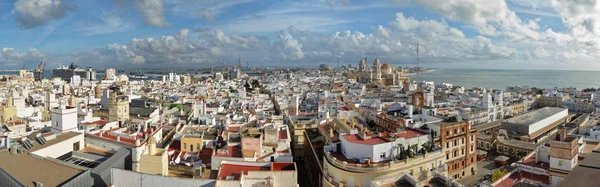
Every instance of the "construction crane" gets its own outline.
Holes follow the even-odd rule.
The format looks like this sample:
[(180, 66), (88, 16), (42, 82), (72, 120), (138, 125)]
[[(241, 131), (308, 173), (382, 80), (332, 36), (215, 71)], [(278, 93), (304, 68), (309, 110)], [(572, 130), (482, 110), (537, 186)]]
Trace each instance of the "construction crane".
[(36, 73), (35, 80), (38, 81), (42, 80), (44, 79), (43, 75), (45, 66), (43, 59), (42, 59), (37, 69), (35, 69), (35, 75)]

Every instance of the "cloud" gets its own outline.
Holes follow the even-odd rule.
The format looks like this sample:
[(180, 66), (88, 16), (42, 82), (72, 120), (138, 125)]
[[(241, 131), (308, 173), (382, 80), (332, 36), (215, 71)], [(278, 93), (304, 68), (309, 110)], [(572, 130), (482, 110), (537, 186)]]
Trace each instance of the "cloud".
[(160, 27), (165, 27), (170, 26), (170, 25), (165, 18), (164, 13), (165, 13), (164, 9), (163, 2), (162, 0), (134, 0), (135, 7), (137, 11), (141, 14), (146, 24), (155, 26)]
[(484, 1), (470, 0), (417, 0), (417, 2), (429, 10), (438, 13), (444, 17), (456, 21), (460, 21), (475, 26), (481, 34), (493, 36), (501, 35), (510, 40), (533, 39), (535, 40), (540, 39), (541, 35), (527, 26), (516, 14), (516, 13), (508, 8), (504, 0), (491, 0), (483, 2)]
[(264, 19), (267, 17), (264, 15), (256, 14), (252, 14), (253, 17), (260, 20)]
[(199, 16), (204, 19), (211, 22), (215, 21), (215, 20), (211, 13), (208, 9), (203, 9), (198, 12), (198, 14)]
[(330, 8), (332, 9), (338, 7), (344, 6), (348, 6), (352, 4), (351, 3), (350, 0), (325, 0), (326, 5)]
[(123, 20), (123, 16), (114, 11), (107, 13), (103, 14), (100, 19), (100, 23), (80, 23), (80, 31), (84, 32), (84, 35), (92, 36), (97, 35), (101, 35), (115, 33), (125, 32), (130, 30), (134, 28), (133, 24)]
[(600, 2), (596, 0), (582, 1), (558, 0), (552, 0), (551, 3), (554, 8), (559, 14), (561, 17), (563, 22), (568, 28), (571, 33), (576, 36), (585, 36), (589, 34), (596, 36), (600, 35)]
[[(31, 48), (27, 51), (19, 51), (12, 48), (5, 47), (0, 50), (0, 61), (2, 64), (4, 68), (21, 68), (23, 64), (28, 65), (26, 64), (31, 64), (37, 62), (38, 62), (46, 55), (34, 48)], [(31, 66), (27, 66), (25, 67), (29, 67)]]
[(77, 10), (77, 6), (73, 3), (68, 4), (60, 1), (61, 0), (17, 0), (14, 4), (14, 8), (13, 12), (17, 14), (16, 21), (18, 25), (21, 29), (28, 29), (46, 24), (48, 21), (53, 20), (60, 19), (64, 17), (69, 13)]

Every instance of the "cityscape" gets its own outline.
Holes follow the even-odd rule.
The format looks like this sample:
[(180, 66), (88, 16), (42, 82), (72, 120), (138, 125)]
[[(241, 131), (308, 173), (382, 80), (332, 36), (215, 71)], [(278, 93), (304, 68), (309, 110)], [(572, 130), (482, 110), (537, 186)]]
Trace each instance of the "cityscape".
[(600, 2), (497, 0), (482, 2), (463, 0), (393, 0), (371, 1), (337, 0), (277, 1), (236, 0), (226, 1), (158, 0), (108, 1), (12, 0), (0, 5), (0, 32), (7, 36), (0, 39), (0, 147), (0, 187), (161, 187), (165, 186), (202, 187), (577, 187), (597, 186), (600, 179), (600, 132), (600, 83), (598, 46)]

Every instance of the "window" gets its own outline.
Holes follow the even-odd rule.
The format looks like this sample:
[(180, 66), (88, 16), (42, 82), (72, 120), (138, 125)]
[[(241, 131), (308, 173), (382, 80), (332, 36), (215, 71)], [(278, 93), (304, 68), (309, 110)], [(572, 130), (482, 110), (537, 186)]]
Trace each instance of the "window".
[(464, 168), (465, 165), (465, 161), (462, 161), (461, 165), (462, 163), (461, 167), (462, 165)]
[(461, 149), (461, 154), (464, 154), (464, 149)]
[(561, 166), (562, 166), (563, 162), (563, 160), (559, 160), (558, 165)]
[(455, 129), (454, 132), (454, 134), (458, 134), (458, 129)]
[(58, 120), (55, 124), (56, 127), (58, 127)]
[(474, 141), (474, 135), (471, 135), (471, 141)]
[(384, 152), (380, 154), (380, 158), (386, 158), (386, 153)]
[(193, 152), (194, 150), (194, 145), (192, 145), (194, 144), (190, 145), (190, 152)]
[(450, 147), (449, 144), (451, 142), (447, 142), (446, 144), (446, 148), (449, 148)]
[(446, 154), (446, 159), (449, 159), (449, 154)]
[(458, 145), (458, 141), (456, 140), (454, 140), (454, 144), (455, 146)]
[(449, 136), (450, 135), (450, 131), (446, 131), (446, 136)]
[(462, 127), (462, 132), (465, 132), (465, 127)]
[(198, 142), (196, 145), (196, 146), (199, 151), (201, 150), (199, 149), (203, 149), (202, 148)]
[(475, 151), (474, 150), (474, 147), (473, 146), (469, 146), (471, 147), (471, 152)]
[(187, 149), (187, 144), (185, 142), (183, 145), (183, 149)]

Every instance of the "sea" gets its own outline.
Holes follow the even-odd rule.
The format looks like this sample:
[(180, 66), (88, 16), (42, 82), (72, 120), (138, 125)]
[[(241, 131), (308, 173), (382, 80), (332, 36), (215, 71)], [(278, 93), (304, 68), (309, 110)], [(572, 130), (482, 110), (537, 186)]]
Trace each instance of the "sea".
[(412, 80), (421, 81), (432, 81), (436, 83), (447, 83), (467, 88), (480, 87), (490, 88), (503, 90), (508, 86), (515, 86), (517, 85), (540, 88), (556, 88), (574, 87), (580, 90), (586, 88), (600, 88), (600, 71), (587, 71), (565, 70), (493, 70), (471, 69), (433, 69), (428, 72), (420, 73), (418, 76), (414, 74), (408, 75)]

